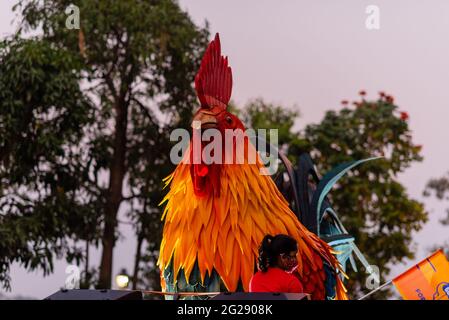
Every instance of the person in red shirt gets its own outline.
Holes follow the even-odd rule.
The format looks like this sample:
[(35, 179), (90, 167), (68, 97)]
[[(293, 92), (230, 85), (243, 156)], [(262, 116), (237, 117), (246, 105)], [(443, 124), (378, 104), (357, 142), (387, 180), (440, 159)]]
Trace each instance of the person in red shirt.
[(250, 281), (249, 292), (267, 292), (290, 293), (299, 293), (303, 292), (303, 287), (298, 278), (291, 273), (296, 269), (298, 263), (297, 258), (297, 243), (295, 239), (286, 235), (280, 234), (275, 236), (267, 235), (264, 238), (259, 248), (258, 267), (259, 271), (254, 274)]

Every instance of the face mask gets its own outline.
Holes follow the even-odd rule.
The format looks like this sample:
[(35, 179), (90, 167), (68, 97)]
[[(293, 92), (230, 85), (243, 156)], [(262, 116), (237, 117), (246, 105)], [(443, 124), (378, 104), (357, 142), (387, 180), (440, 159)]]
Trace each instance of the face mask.
[(298, 265), (297, 261), (291, 261), (287, 262), (286, 266), (287, 270), (286, 271), (290, 273), (294, 272), (297, 269)]
[(290, 273), (294, 271), (298, 266), (298, 264), (297, 259), (286, 254), (281, 254), (284, 260), (285, 258), (284, 263), (285, 271)]

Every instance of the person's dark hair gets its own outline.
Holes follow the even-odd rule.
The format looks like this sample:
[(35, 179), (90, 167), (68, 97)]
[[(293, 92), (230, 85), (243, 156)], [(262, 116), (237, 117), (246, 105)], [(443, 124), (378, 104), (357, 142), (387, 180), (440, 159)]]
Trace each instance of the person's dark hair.
[(275, 266), (277, 258), (280, 254), (287, 254), (293, 251), (297, 251), (297, 244), (296, 240), (291, 237), (283, 234), (279, 234), (275, 236), (270, 235), (266, 235), (263, 239), (261, 244), (259, 248), (258, 267), (262, 272), (266, 272), (269, 267)]

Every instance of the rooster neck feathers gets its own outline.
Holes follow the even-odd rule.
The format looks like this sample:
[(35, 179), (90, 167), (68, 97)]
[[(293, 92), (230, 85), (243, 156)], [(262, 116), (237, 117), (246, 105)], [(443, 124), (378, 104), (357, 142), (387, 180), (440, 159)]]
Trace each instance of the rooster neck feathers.
[(249, 281), (255, 270), (259, 245), (266, 234), (288, 234), (295, 238), (298, 243), (298, 252), (299, 262), (298, 273), (307, 278), (311, 272), (318, 272), (323, 269), (322, 257), (334, 265), (335, 261), (328, 246), (307, 230), (298, 220), (270, 177), (259, 173), (264, 169), (259, 159), (256, 164), (222, 165), (220, 181), (222, 190), (218, 198), (212, 193), (200, 198), (195, 193), (190, 174), (190, 165), (182, 163), (176, 168), (175, 172), (166, 179), (166, 186), (170, 186), (170, 190), (161, 204), (166, 203), (162, 219), (165, 220), (164, 232), (158, 264), (162, 270), (172, 261), (175, 279), (182, 268), (187, 281), (197, 261), (202, 281), (215, 270), (229, 291), (235, 291), (240, 280), (245, 291), (249, 291)]

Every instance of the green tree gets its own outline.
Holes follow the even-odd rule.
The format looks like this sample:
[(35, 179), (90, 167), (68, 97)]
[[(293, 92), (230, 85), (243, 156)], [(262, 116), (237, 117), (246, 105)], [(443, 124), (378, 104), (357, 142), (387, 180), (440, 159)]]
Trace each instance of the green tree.
[[(287, 137), (286, 144), (290, 138), (283, 131), (288, 131), (295, 137), (292, 141), (296, 147), (288, 151), (289, 158), (298, 157), (297, 150), (310, 152), (319, 172), (323, 174), (337, 165), (345, 162), (379, 156), (384, 158), (361, 165), (354, 169), (340, 181), (329, 197), (334, 208), (341, 218), (348, 232), (354, 236), (357, 244), (370, 263), (379, 267), (383, 281), (388, 274), (391, 265), (414, 257), (412, 242), (413, 232), (418, 231), (427, 220), (427, 215), (422, 204), (408, 196), (404, 187), (398, 180), (397, 176), (416, 161), (421, 161), (420, 151), (421, 147), (413, 143), (411, 132), (407, 122), (409, 114), (399, 111), (391, 96), (382, 93), (376, 101), (365, 100), (365, 93), (361, 91), (361, 101), (354, 102), (355, 108), (348, 107), (348, 102), (344, 101), (344, 107), (338, 111), (327, 111), (321, 123), (308, 125), (303, 132), (297, 133), (292, 132), (293, 119), (277, 123), (277, 120), (296, 115), (292, 111), (281, 107), (273, 108), (277, 116), (264, 118), (265, 109), (274, 107), (260, 101), (245, 108), (253, 114), (247, 122), (254, 128), (271, 127), (283, 128), (280, 135)], [(365, 287), (366, 273), (362, 270), (358, 273), (350, 272), (347, 285), (352, 298), (369, 291)], [(378, 293), (376, 298), (386, 298), (391, 292), (385, 291)], [(265, 122), (273, 119), (270, 124)]]
[(294, 130), (295, 122), (301, 115), (296, 107), (287, 108), (283, 106), (265, 102), (262, 98), (258, 98), (249, 101), (242, 109), (238, 109), (236, 106), (232, 106), (233, 110), (232, 112), (236, 113), (246, 126), (247, 128), (258, 129), (276, 129), (278, 134), (278, 143), (279, 147), (289, 158), (292, 163), (296, 163), (296, 158), (300, 151), (304, 149), (305, 143), (299, 132)]
[(79, 262), (82, 252), (66, 239), (76, 240), (87, 232), (93, 236), (96, 232), (97, 215), (89, 215), (90, 211), (94, 212), (97, 200), (94, 196), (88, 204), (79, 200), (79, 193), (90, 187), (83, 180), (86, 173), (84, 166), (78, 166), (80, 142), (83, 135), (81, 128), (89, 125), (92, 120), (91, 106), (80, 90), (79, 84), (80, 76), (79, 67), (80, 63), (65, 50), (57, 50), (47, 41), (19, 40), (15, 39), (1, 42), (0, 47), (0, 180), (0, 282), (9, 290), (9, 265), (16, 261), (30, 269), (41, 268), (46, 275), (53, 271), (53, 256), (64, 254), (70, 262), (75, 259)]
[[(449, 171), (446, 175), (439, 178), (433, 178), (429, 180), (423, 193), (427, 197), (435, 196), (438, 200), (443, 201), (449, 201)], [(449, 226), (449, 207), (446, 211), (446, 217), (440, 220), (441, 224), (446, 225), (444, 226)], [(435, 246), (432, 250), (433, 251), (440, 247), (444, 247), (447, 255), (449, 255), (449, 242), (443, 243), (445, 244)]]
[[(6, 54), (1, 60), (2, 70), (0, 83), (7, 83), (10, 77), (19, 77), (18, 70), (29, 68), (30, 74), (22, 73), (22, 85), (10, 84), (8, 92), (2, 94), (10, 97), (10, 109), (2, 107), (2, 120), (18, 121), (23, 112), (29, 109), (29, 124), (41, 118), (57, 104), (70, 113), (80, 113), (81, 120), (91, 120), (82, 123), (68, 113), (62, 129), (69, 130), (74, 126), (76, 150), (66, 146), (72, 142), (63, 134), (45, 127), (52, 134), (47, 149), (39, 149), (20, 127), (11, 123), (10, 128), (23, 140), (5, 140), (2, 144), (12, 157), (10, 149), (19, 148), (24, 157), (36, 160), (31, 163), (17, 158), (15, 163), (24, 176), (26, 167), (32, 172), (46, 167), (48, 179), (41, 183), (42, 177), (29, 176), (27, 195), (50, 190), (63, 199), (52, 207), (44, 207), (45, 201), (37, 198), (27, 209), (30, 219), (34, 219), (33, 230), (45, 234), (41, 226), (51, 214), (57, 215), (55, 223), (61, 224), (61, 231), (42, 240), (25, 229), (24, 242), (37, 241), (39, 246), (48, 247), (47, 256), (33, 255), (34, 264), (24, 266), (33, 268), (40, 266), (46, 269), (53, 259), (51, 254), (62, 239), (84, 240), (95, 245), (102, 244), (102, 255), (98, 277), (98, 287), (107, 288), (111, 287), (113, 249), (118, 236), (119, 209), (135, 227), (138, 235), (138, 246), (136, 254), (136, 275), (139, 270), (145, 243), (153, 254), (160, 241), (160, 213), (157, 205), (161, 198), (161, 179), (171, 171), (173, 167), (168, 158), (170, 145), (169, 134), (172, 128), (188, 126), (196, 100), (192, 83), (209, 36), (207, 27), (197, 27), (174, 0), (110, 0), (88, 1), (51, 0), (47, 1), (21, 0), (15, 8), (23, 17), (21, 27), (13, 40), (2, 44)], [(38, 51), (25, 52), (21, 59), (13, 60), (15, 53), (7, 54), (14, 45), (20, 47), (26, 32), (35, 30), (41, 35), (28, 41), (38, 47), (45, 44), (50, 56), (66, 55), (58, 60), (62, 66), (52, 64), (48, 57), (46, 65), (35, 63), (44, 59)], [(73, 3), (80, 8), (80, 30), (66, 28), (66, 8)], [(22, 87), (32, 90), (31, 97), (44, 100), (47, 109), (42, 110), (24, 100), (21, 105), (16, 105), (16, 100), (26, 99)], [(14, 211), (3, 209), (1, 219), (22, 222), (23, 208)], [(46, 166), (40, 154), (49, 157), (56, 152), (57, 142), (63, 151), (57, 154), (59, 161), (51, 169)], [(41, 95), (42, 87), (53, 73), (60, 77), (49, 83), (62, 87), (54, 93), (51, 87), (44, 87), (53, 101)], [(1, 230), (14, 242), (16, 229), (2, 222)], [(2, 191), (13, 184), (6, 173), (2, 181)], [(16, 252), (7, 252), (6, 257), (22, 257), (22, 249), (18, 246)], [(15, 197), (25, 184), (18, 180), (11, 197)], [(2, 161), (5, 171), (10, 170), (12, 164)], [(9, 260), (0, 271), (5, 278)], [(80, 92), (78, 100), (74, 94), (75, 87)], [(70, 60), (76, 62), (76, 68), (69, 65)], [(90, 108), (82, 108), (84, 99)], [(75, 234), (65, 232), (76, 227)], [(37, 132), (36, 140), (40, 141), (41, 133)], [(155, 267), (152, 274), (155, 278), (158, 274)], [(52, 225), (46, 225), (46, 229), (54, 230)], [(2, 193), (2, 200), (9, 201)], [(72, 190), (65, 187), (68, 182)], [(36, 59), (27, 65), (29, 59)]]

